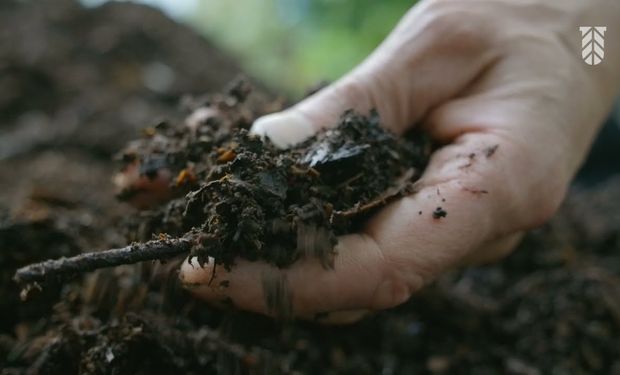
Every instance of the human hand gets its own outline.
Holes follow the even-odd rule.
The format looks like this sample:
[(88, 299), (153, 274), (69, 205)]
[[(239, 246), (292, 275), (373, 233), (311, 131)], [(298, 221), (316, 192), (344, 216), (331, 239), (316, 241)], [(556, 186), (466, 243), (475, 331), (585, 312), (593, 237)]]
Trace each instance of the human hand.
[[(303, 140), (323, 127), (334, 125), (342, 112), (352, 107), (364, 113), (376, 107), (385, 125), (400, 135), (412, 126), (419, 126), (443, 146), (434, 153), (415, 194), (391, 203), (371, 219), (360, 233), (339, 237), (334, 270), (325, 270), (316, 259), (302, 259), (289, 268), (281, 270), (264, 263), (239, 260), (231, 272), (219, 267), (211, 284), (213, 262), (202, 268), (195, 263), (184, 262), (180, 277), (198, 297), (213, 301), (226, 298), (241, 308), (271, 315), (264, 301), (263, 279), (267, 274), (285, 281), (295, 317), (313, 318), (317, 313), (334, 312), (328, 320), (342, 323), (359, 317), (364, 311), (390, 308), (403, 302), (443, 272), (456, 266), (495, 259), (508, 253), (518, 241), (520, 233), (543, 223), (556, 211), (600, 124), (609, 110), (620, 83), (620, 51), (610, 47), (602, 64), (588, 67), (581, 59), (579, 25), (608, 25), (608, 39), (620, 40), (620, 31), (611, 27), (620, 24), (620, 4), (613, 0), (522, 0), (480, 0), (476, 1), (430, 0), (421, 2), (408, 13), (381, 46), (358, 67), (332, 85), (283, 112), (269, 115), (255, 122), (253, 131), (284, 147)], [(440, 206), (448, 215), (439, 219), (432, 214)], [(219, 288), (220, 280), (228, 280), (228, 288)]]

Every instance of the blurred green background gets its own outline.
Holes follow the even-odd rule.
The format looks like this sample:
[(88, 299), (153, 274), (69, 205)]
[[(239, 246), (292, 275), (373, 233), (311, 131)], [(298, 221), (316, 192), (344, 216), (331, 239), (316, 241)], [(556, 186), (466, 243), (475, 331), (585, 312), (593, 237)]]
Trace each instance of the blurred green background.
[[(262, 80), (272, 87), (290, 95), (298, 96), (308, 88), (323, 80), (333, 81), (360, 62), (378, 45), (415, 1), (411, 0), (140, 0), (135, 1), (159, 8), (177, 20), (188, 24), (209, 38), (223, 49), (237, 57), (245, 70), (255, 77)], [(96, 6), (110, 0), (81, 0), (87, 6)]]

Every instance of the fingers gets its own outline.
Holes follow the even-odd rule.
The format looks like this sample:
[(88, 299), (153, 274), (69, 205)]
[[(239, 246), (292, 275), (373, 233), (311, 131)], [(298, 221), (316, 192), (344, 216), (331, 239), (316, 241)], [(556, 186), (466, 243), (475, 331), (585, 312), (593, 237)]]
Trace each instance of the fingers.
[(181, 279), (200, 297), (211, 301), (228, 299), (239, 308), (271, 315), (279, 315), (274, 306), (295, 316), (311, 319), (321, 313), (338, 311), (348, 318), (363, 315), (363, 311), (389, 308), (404, 302), (416, 291), (433, 280), (442, 272), (468, 262), (483, 261), (506, 254), (515, 245), (517, 238), (508, 235), (518, 229), (514, 226), (520, 217), (519, 207), (513, 206), (516, 179), (505, 179), (513, 151), (501, 138), (491, 135), (464, 136), (451, 146), (444, 147), (435, 154), (421, 182), (417, 193), (394, 202), (382, 210), (369, 221), (362, 233), (340, 237), (336, 250), (334, 270), (325, 270), (317, 259), (303, 259), (284, 270), (262, 263), (239, 260), (229, 273), (217, 266), (213, 277), (213, 263), (202, 269), (196, 264), (185, 263), (181, 271)]
[(301, 113), (293, 109), (281, 112), (270, 114), (257, 119), (252, 126), (251, 132), (261, 136), (266, 137), (278, 147), (284, 149), (299, 143), (312, 136), (317, 130), (312, 122)]
[(170, 182), (172, 178), (172, 172), (167, 168), (161, 168), (145, 173), (141, 172), (141, 167), (139, 161), (135, 161), (123, 167), (123, 170), (115, 175), (113, 181), (119, 192), (117, 197), (126, 201), (138, 209), (147, 209), (156, 205), (167, 201), (171, 199), (173, 195), (170, 186)]
[[(546, 117), (539, 112), (540, 105), (532, 103), (536, 94), (527, 92), (527, 97), (517, 96), (508, 89), (500, 92), (489, 92), (453, 101), (437, 108), (425, 121), (424, 126), (434, 138), (444, 142), (460, 142), (464, 139), (488, 139), (487, 144), (491, 145), (498, 144), (497, 152), (487, 158), (486, 153), (491, 150), (482, 145), (476, 147), (472, 145), (471, 150), (475, 152), (471, 164), (462, 157), (469, 154), (463, 152), (460, 159), (452, 152), (443, 152), (444, 168), (450, 170), (451, 175), (457, 175), (461, 171), (466, 174), (478, 173), (468, 165), (479, 165), (475, 161), (492, 159), (498, 162), (496, 169), (483, 171), (493, 176), (493, 185), (514, 191), (508, 202), (515, 212), (505, 214), (508, 222), (514, 222), (519, 229), (528, 229), (541, 224), (550, 218), (560, 205), (575, 169), (575, 159), (579, 159), (580, 149), (571, 146), (565, 132), (557, 128), (567, 125), (569, 120), (565, 121), (554, 116)], [(585, 135), (581, 139), (587, 140), (589, 136)], [(463, 132), (471, 134), (462, 137)]]
[[(174, 189), (187, 187), (188, 183), (193, 183), (195, 179), (191, 168), (171, 170), (162, 156), (151, 159), (147, 158), (136, 158), (126, 162), (121, 171), (114, 176), (113, 182), (117, 190), (117, 197), (139, 209), (148, 209), (169, 201), (185, 191), (181, 189)], [(198, 108), (186, 117), (184, 124), (191, 132), (195, 132), (208, 121), (223, 115), (217, 108), (207, 106)], [(166, 143), (166, 138), (160, 135), (130, 143), (127, 147), (127, 154), (138, 153), (140, 142)], [(175, 176), (176, 184), (172, 184), (173, 176)]]
[[(229, 298), (236, 307), (274, 316), (280, 315), (267, 302), (270, 298), (270, 288), (284, 290), (281, 294), (286, 301), (277, 301), (276, 306), (290, 306), (292, 315), (308, 319), (323, 318), (321, 313), (366, 308), (374, 309), (387, 307), (405, 301), (413, 290), (393, 288), (389, 274), (393, 272), (391, 265), (385, 262), (385, 257), (372, 239), (365, 235), (348, 235), (340, 238), (336, 248), (337, 254), (333, 270), (326, 270), (317, 259), (311, 258), (301, 260), (287, 269), (279, 269), (261, 262), (250, 262), (240, 259), (230, 272), (216, 266), (214, 278), (212, 262), (202, 269), (197, 263), (184, 262), (180, 276), (183, 283), (190, 286), (190, 290), (198, 296), (211, 301), (222, 301)], [(355, 311), (340, 312), (332, 320), (343, 322), (360, 316), (364, 312)], [(415, 274), (403, 275), (413, 288), (421, 282)]]
[(494, 262), (499, 260), (510, 254), (523, 238), (524, 232), (520, 232), (512, 234), (500, 238), (489, 241), (483, 245), (474, 252), (465, 257), (461, 260), (460, 265), (467, 266), (475, 266)]
[[(460, 227), (466, 212), (472, 213), (469, 207), (453, 208), (446, 198), (435, 198), (436, 192), (429, 188), (424, 193), (432, 195), (418, 201), (407, 201), (390, 208), (386, 214), (399, 221), (390, 233), (374, 234), (379, 240), (367, 235), (351, 235), (340, 238), (334, 270), (325, 270), (316, 259), (305, 259), (284, 270), (263, 263), (240, 260), (229, 273), (219, 266), (213, 276), (213, 262), (202, 268), (195, 262), (191, 263), (185, 261), (181, 269), (181, 280), (197, 297), (214, 302), (229, 302), (236, 307), (272, 316), (282, 316), (281, 311), (274, 310), (274, 306), (284, 307), (286, 314), (327, 324), (348, 324), (359, 320), (373, 311), (392, 307), (404, 302), (417, 290), (430, 281), (440, 272), (455, 265), (474, 264), (494, 260), (506, 255), (516, 244), (520, 236), (510, 236), (485, 243), (479, 251), (468, 251), (468, 247), (481, 242), (484, 235), (474, 235), (485, 225), (473, 220), (473, 225), (463, 232)], [(270, 306), (269, 288), (284, 290), (280, 295), (287, 301), (279, 301)], [(438, 203), (444, 205), (449, 216), (437, 219), (433, 214)], [(438, 197), (453, 197), (453, 192), (448, 188)], [(407, 210), (407, 216), (403, 219), (399, 210)], [(385, 229), (374, 228), (371, 233)], [(416, 212), (410, 213), (413, 205)], [(454, 243), (462, 245), (455, 248)]]
[(365, 114), (372, 108), (377, 109), (384, 125), (397, 133), (402, 133), (422, 118), (434, 107), (440, 103), (459, 94), (490, 64), (498, 58), (488, 47), (489, 38), (481, 24), (473, 25), (455, 22), (454, 16), (447, 17), (445, 10), (410, 12), (383, 44), (360, 65), (338, 81), (283, 112), (257, 119), (251, 131), (268, 137), (280, 147), (288, 147), (304, 140), (320, 129), (335, 126), (342, 113), (348, 109), (354, 109)]
[(256, 120), (252, 127), (251, 132), (259, 135), (268, 137), (277, 147), (284, 148), (292, 146), (305, 140), (323, 128), (335, 126), (339, 118), (345, 110), (353, 108), (365, 113), (376, 106), (375, 102), (372, 98), (373, 92), (377, 90), (374, 83), (368, 82), (366, 75), (355, 75), (348, 76), (329, 86), (294, 106), (284, 111), (264, 116)]

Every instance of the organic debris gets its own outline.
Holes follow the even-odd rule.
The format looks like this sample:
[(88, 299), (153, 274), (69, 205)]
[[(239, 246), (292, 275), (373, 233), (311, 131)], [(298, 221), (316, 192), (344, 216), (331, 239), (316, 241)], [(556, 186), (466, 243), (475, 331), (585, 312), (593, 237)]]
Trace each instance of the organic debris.
[[(210, 257), (230, 270), (238, 257), (254, 261), (259, 259), (284, 268), (302, 257), (317, 257), (326, 268), (331, 266), (338, 235), (352, 232), (366, 215), (395, 197), (408, 192), (411, 185), (421, 174), (430, 153), (430, 144), (424, 136), (397, 137), (381, 126), (378, 114), (373, 111), (368, 117), (347, 110), (334, 128), (317, 135), (295, 147), (285, 150), (278, 149), (268, 140), (249, 134), (247, 129), (252, 121), (244, 115), (244, 102), (250, 90), (244, 81), (236, 81), (228, 90), (227, 94), (213, 96), (191, 114), (187, 123), (176, 127), (163, 122), (145, 132), (143, 138), (130, 144), (119, 156), (125, 162), (124, 172), (139, 170), (139, 178), (154, 181), (165, 171), (176, 177), (165, 188), (172, 193), (162, 195), (178, 197), (150, 211), (140, 213), (134, 220), (141, 226), (148, 222), (147, 235), (166, 233), (183, 239), (177, 240), (167, 238), (108, 251), (82, 254), (74, 258), (45, 262), (20, 269), (14, 278), (18, 283), (27, 284), (107, 267), (154, 259), (165, 259), (188, 251), (204, 265)], [(129, 185), (118, 197), (126, 199), (149, 193)], [(197, 122), (197, 113), (205, 115)]]

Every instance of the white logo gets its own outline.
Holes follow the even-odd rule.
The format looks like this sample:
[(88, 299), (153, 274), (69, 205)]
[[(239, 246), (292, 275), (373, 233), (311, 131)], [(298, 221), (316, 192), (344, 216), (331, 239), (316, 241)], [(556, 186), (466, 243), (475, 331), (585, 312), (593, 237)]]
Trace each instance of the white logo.
[(594, 27), (592, 26), (581, 26), (580, 29), (582, 37), (582, 59), (589, 65), (597, 65), (601, 63), (604, 57), (604, 35), (607, 27), (599, 26)]

